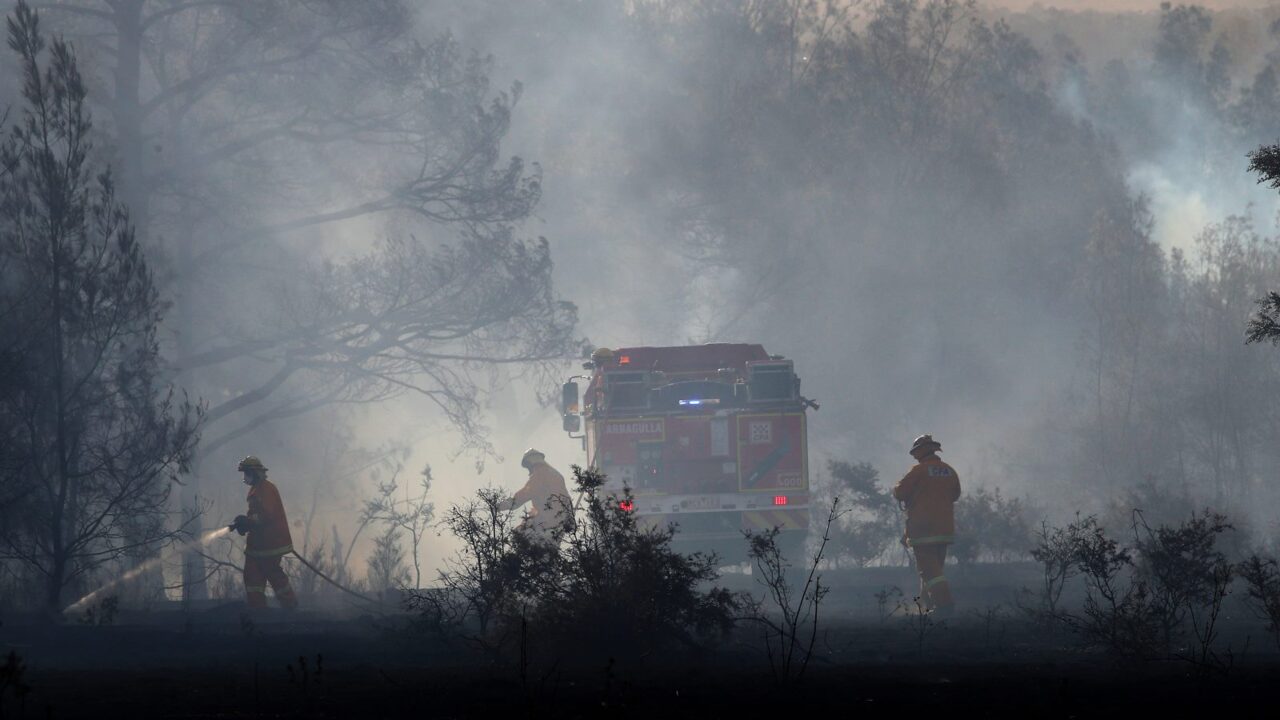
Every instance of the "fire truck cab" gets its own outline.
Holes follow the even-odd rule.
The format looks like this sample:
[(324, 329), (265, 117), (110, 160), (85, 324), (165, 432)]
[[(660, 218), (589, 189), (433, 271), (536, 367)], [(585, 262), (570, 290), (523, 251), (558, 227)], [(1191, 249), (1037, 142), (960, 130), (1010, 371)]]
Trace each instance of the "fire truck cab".
[(562, 409), (565, 431), (581, 434), (589, 465), (607, 475), (607, 488), (621, 498), (624, 484), (634, 495), (630, 509), (646, 521), (677, 526), (675, 543), (681, 551), (714, 551), (730, 563), (746, 558), (746, 544), (741, 531), (780, 527), (783, 546), (792, 551), (802, 546), (809, 527), (809, 485), (807, 459), (806, 409), (818, 406), (800, 395), (800, 383), (791, 360), (768, 354), (761, 345), (717, 343), (698, 346), (600, 348), (584, 366), (591, 374), (576, 377), (587, 382), (583, 393), (573, 378), (564, 387)]

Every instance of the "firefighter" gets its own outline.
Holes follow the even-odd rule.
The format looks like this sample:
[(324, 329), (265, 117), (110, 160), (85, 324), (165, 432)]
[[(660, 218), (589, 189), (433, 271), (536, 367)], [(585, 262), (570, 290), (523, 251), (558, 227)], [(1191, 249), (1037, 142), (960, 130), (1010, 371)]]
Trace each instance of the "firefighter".
[(562, 512), (571, 512), (571, 501), (563, 475), (545, 462), (545, 454), (531, 447), (522, 455), (521, 466), (529, 471), (528, 481), (511, 499), (509, 507), (514, 511), (526, 503), (532, 504), (520, 529), (532, 532), (546, 539), (551, 539), (551, 531), (557, 527)]
[(948, 545), (954, 541), (954, 504), (960, 496), (960, 484), (956, 471), (937, 456), (942, 446), (929, 435), (921, 435), (913, 443), (909, 452), (918, 463), (894, 486), (893, 494), (907, 514), (904, 543), (912, 549), (921, 581), (920, 597), (926, 608), (940, 616), (947, 616), (954, 612), (953, 597), (944, 571)]
[(247, 495), (248, 513), (236, 517), (231, 528), (243, 536), (247, 533), (244, 573), (244, 581), (248, 607), (253, 608), (266, 608), (266, 585), (270, 584), (280, 605), (289, 610), (298, 606), (297, 597), (281, 566), (282, 556), (293, 552), (286, 513), (277, 487), (267, 479), (267, 469), (256, 456), (247, 456), (239, 463), (238, 470), (243, 473), (243, 482), (250, 487)]

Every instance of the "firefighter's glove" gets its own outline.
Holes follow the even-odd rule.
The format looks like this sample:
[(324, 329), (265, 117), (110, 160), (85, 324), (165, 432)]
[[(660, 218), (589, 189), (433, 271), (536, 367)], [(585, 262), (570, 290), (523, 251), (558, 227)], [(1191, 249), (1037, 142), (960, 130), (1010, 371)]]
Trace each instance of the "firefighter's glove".
[(249, 529), (249, 525), (250, 525), (248, 517), (244, 515), (238, 515), (228, 529), (235, 531), (243, 537)]

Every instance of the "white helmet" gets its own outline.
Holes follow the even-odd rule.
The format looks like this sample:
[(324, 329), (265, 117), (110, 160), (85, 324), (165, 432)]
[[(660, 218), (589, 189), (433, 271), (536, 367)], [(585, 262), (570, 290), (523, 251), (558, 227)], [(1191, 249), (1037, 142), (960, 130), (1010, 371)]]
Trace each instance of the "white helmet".
[(531, 448), (526, 450), (521, 459), (521, 466), (527, 469), (532, 467), (536, 463), (541, 462), (545, 460), (545, 455), (541, 451)]
[(931, 434), (926, 434), (918, 437), (913, 441), (911, 448), (909, 452), (914, 456), (917, 451), (932, 452), (937, 452), (942, 450), (941, 444), (934, 439)]

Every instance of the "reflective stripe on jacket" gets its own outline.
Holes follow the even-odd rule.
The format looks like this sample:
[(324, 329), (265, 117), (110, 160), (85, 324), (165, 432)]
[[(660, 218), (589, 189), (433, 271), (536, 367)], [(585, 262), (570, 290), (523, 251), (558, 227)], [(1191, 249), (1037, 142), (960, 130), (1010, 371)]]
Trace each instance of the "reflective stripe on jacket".
[(954, 521), (954, 505), (961, 493), (958, 476), (954, 469), (936, 457), (930, 457), (914, 466), (894, 487), (893, 494), (896, 499), (905, 504), (907, 513), (906, 538), (911, 545), (918, 545), (953, 542), (955, 530)]
[(251, 522), (246, 541), (246, 554), (258, 557), (267, 557), (287, 554), (292, 551), (292, 543), (286, 513), (278, 490), (275, 485), (265, 478), (250, 487), (247, 498), (248, 502), (248, 516)]

